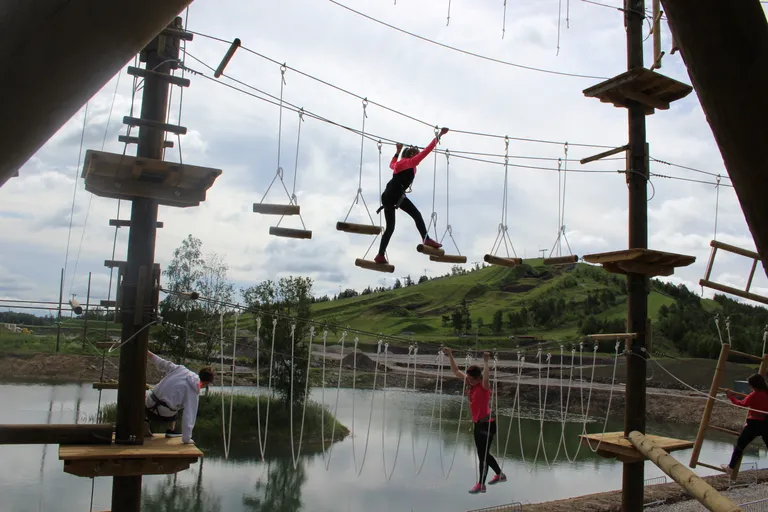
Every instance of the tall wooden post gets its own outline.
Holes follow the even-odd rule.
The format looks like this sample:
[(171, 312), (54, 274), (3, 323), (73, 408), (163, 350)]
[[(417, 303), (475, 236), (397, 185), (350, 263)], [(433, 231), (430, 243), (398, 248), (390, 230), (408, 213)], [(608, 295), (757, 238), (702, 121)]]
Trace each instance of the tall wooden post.
[[(627, 374), (624, 431), (627, 436), (634, 430), (645, 434), (646, 394), (646, 355), (643, 351), (646, 341), (648, 276), (641, 274), (627, 273), (628, 299), (628, 313), (627, 322), (628, 332), (636, 333), (627, 356)], [(629, 140), (627, 179), (629, 190), (629, 248), (647, 248), (647, 182), (649, 170), (647, 166), (646, 123), (645, 106), (631, 99), (628, 106)], [(643, 29), (645, 6), (645, 0), (625, 0), (625, 23), (627, 34), (627, 64), (628, 70), (644, 67), (643, 56)], [(643, 510), (644, 483), (644, 461), (623, 464), (622, 512), (639, 512)]]
[[(132, 204), (127, 254), (126, 273), (123, 281), (122, 306), (122, 340), (124, 344), (121, 348), (120, 358), (115, 439), (116, 444), (143, 444), (144, 437), (146, 365), (152, 297), (152, 272), (154, 260), (158, 206), (158, 200), (142, 197), (133, 197)], [(139, 127), (137, 156), (147, 158), (162, 160), (164, 135), (161, 123), (165, 123), (170, 82), (153, 73), (148, 73), (144, 78), (141, 114), (141, 121), (150, 121)], [(160, 35), (156, 36), (142, 51), (142, 61), (146, 61), (146, 69), (167, 75), (171, 71), (173, 59), (177, 59), (179, 54), (179, 40), (171, 35)], [(112, 495), (112, 512), (140, 512), (142, 476), (114, 477)], [(168, 28), (180, 29), (181, 18), (177, 18)]]

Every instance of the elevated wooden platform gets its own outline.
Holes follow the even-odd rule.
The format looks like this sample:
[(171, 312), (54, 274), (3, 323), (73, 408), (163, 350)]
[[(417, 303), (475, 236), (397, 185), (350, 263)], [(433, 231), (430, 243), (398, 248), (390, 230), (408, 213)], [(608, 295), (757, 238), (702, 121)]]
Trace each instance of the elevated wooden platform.
[(186, 207), (197, 206), (206, 199), (206, 192), (222, 172), (222, 170), (190, 165), (92, 150), (87, 150), (82, 175), (87, 190), (99, 196), (116, 199), (131, 200), (135, 197), (142, 197), (156, 199), (162, 205), (178, 207)]
[(696, 259), (696, 257), (647, 249), (629, 249), (618, 251), (586, 255), (582, 258), (589, 263), (600, 264), (608, 271), (613, 273), (624, 274), (632, 273), (648, 275), (649, 277), (656, 276), (667, 276), (673, 274), (675, 268), (691, 265)]
[[(101, 382), (96, 382), (92, 383), (92, 388), (98, 390), (106, 390), (104, 389), (117, 390), (118, 388), (118, 381), (105, 381)], [(151, 389), (151, 385), (147, 384), (145, 386), (147, 390)]]
[(632, 100), (641, 104), (645, 107), (645, 113), (649, 115), (654, 113), (655, 109), (668, 110), (671, 102), (684, 98), (692, 92), (693, 87), (645, 68), (635, 68), (584, 90), (583, 94), (587, 97), (594, 97), (605, 103), (611, 103), (617, 107), (627, 108)]
[[(612, 432), (603, 434), (598, 433), (594, 434), (579, 435), (581, 443), (591, 447), (593, 449), (597, 449), (597, 454), (606, 458), (615, 458), (623, 462), (635, 462), (645, 460), (645, 456), (638, 450), (634, 446), (629, 439), (625, 437), (623, 432)], [(695, 442), (647, 434), (644, 437), (650, 440), (657, 446), (667, 452), (682, 450), (692, 448)]]
[(172, 474), (186, 469), (204, 454), (193, 444), (183, 444), (180, 438), (169, 438), (154, 436), (144, 438), (144, 445), (87, 445), (83, 446), (63, 445), (59, 446), (59, 460), (64, 461), (64, 471), (77, 476), (86, 477), (111, 476), (137, 476), (151, 474)]

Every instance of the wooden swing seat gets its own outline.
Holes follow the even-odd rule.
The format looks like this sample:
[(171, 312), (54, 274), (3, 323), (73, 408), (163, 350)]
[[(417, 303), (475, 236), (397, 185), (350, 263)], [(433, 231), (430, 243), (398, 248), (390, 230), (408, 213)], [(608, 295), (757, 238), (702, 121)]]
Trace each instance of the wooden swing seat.
[(493, 256), (495, 255), (485, 254), (484, 257), (484, 261), (490, 264), (508, 267), (514, 267), (518, 265), (522, 264), (522, 258), (508, 258)]
[(352, 233), (368, 235), (377, 235), (381, 233), (383, 229), (382, 227), (373, 225), (361, 224), (342, 222), (337, 222), (336, 227), (337, 230), (345, 232)]
[(376, 271), (389, 273), (393, 273), (395, 269), (394, 265), (388, 264), (383, 264), (375, 263), (374, 261), (357, 258), (355, 261), (355, 265), (361, 268)]
[(566, 256), (549, 258), (543, 258), (543, 264), (546, 265), (556, 266), (559, 265), (564, 265), (577, 263), (579, 258), (575, 255)]
[(419, 244), (417, 247), (417, 251), (423, 254), (434, 256), (443, 256), (445, 253), (444, 249), (440, 248), (441, 249), (436, 249), (432, 247), (423, 244)]
[(287, 216), (288, 215), (300, 215), (300, 205), (294, 205), (268, 204), (260, 203), (253, 203), (253, 212), (262, 214)]
[(439, 256), (431, 255), (430, 257), (430, 261), (449, 263), (457, 263), (462, 264), (467, 262), (467, 257), (458, 255), (448, 255), (444, 254)]
[(312, 239), (312, 230), (306, 230), (286, 228), (272, 226), (269, 229), (269, 234), (275, 236), (288, 238), (303, 239)]

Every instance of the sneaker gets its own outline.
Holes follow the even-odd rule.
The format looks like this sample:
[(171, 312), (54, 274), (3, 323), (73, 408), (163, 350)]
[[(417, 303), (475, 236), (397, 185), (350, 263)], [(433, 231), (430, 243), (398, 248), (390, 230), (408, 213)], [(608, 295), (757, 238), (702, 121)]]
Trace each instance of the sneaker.
[(428, 237), (426, 237), (423, 242), (424, 245), (437, 249), (441, 248), (442, 246), (443, 245), (435, 241)]
[(166, 431), (165, 437), (168, 438), (175, 438), (183, 436), (181, 435), (183, 434), (170, 429)]
[(495, 475), (488, 483), (488, 485), (492, 485), (496, 484), (500, 482), (506, 482), (507, 478), (505, 474), (501, 473), (500, 475)]
[(486, 485), (482, 485), (478, 483), (477, 483), (468, 491), (470, 494), (485, 493), (486, 491)]
[(374, 258), (374, 262), (377, 264), (386, 264), (388, 263), (386, 258), (383, 254), (379, 254)]

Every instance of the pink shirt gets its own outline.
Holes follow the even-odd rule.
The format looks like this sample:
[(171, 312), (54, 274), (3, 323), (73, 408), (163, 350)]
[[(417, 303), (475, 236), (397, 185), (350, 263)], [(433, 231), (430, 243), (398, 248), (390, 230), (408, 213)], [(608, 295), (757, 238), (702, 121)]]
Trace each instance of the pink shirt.
[(468, 386), (467, 393), (469, 400), (469, 405), (473, 422), (477, 422), (481, 419), (486, 419), (491, 413), (489, 405), (491, 394), (491, 390), (483, 387), (482, 382), (473, 386)]
[(436, 137), (433, 141), (419, 153), (413, 157), (397, 160), (397, 156), (394, 157), (390, 163), (390, 167), (394, 172), (396, 174), (404, 170), (414, 168), (414, 176), (416, 172), (416, 167), (435, 147), (437, 143)]

